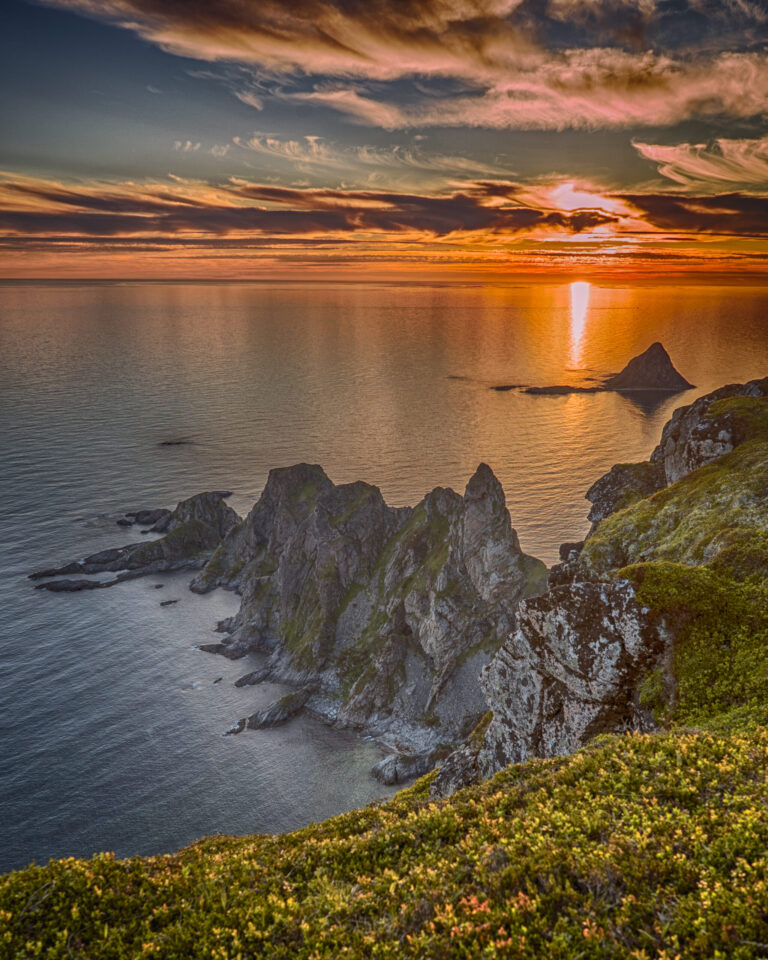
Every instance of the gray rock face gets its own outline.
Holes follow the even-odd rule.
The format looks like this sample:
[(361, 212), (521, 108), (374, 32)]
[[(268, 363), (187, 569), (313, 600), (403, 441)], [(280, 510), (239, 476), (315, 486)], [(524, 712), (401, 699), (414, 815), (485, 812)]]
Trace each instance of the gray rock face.
[(660, 464), (649, 462), (642, 462), (634, 464), (622, 464), (614, 465), (609, 472), (599, 479), (590, 487), (585, 496), (592, 506), (587, 518), (595, 525), (618, 509), (624, 508), (637, 500), (647, 497), (666, 486), (666, 481), (663, 468)]
[(552, 756), (573, 751), (598, 733), (651, 727), (654, 719), (639, 704), (639, 686), (651, 671), (660, 670), (665, 685), (674, 688), (670, 661), (677, 627), (655, 617), (635, 601), (633, 587), (626, 581), (597, 582), (598, 576), (585, 561), (602, 522), (612, 514), (654, 494), (726, 454), (748, 438), (744, 422), (736, 414), (713, 407), (718, 401), (736, 397), (768, 398), (768, 378), (743, 384), (729, 385), (677, 410), (663, 430), (661, 441), (648, 462), (617, 465), (590, 488), (592, 530), (584, 544), (562, 544), (559, 564), (550, 570), (548, 594), (523, 601), (518, 608), (517, 628), (484, 670), (481, 681), (492, 718), (479, 735), (477, 731), (444, 761), (433, 790), (443, 796), (466, 784), (486, 777), (507, 765), (534, 756)]
[(617, 391), (654, 390), (676, 392), (692, 388), (691, 384), (676, 370), (667, 352), (661, 343), (655, 342), (646, 351), (629, 361), (621, 372), (605, 381), (604, 389)]
[(607, 583), (579, 583), (557, 588), (542, 596), (523, 601), (518, 608), (518, 627), (483, 672), (481, 682), (493, 717), (482, 736), (475, 736), (445, 761), (432, 788), (435, 795), (446, 795), (469, 782), (488, 777), (509, 764), (535, 756), (550, 757), (574, 751), (598, 733), (634, 729), (650, 729), (654, 721), (639, 705), (638, 688), (644, 676), (664, 661), (671, 649), (672, 631), (635, 601), (633, 588), (626, 580)]
[[(712, 407), (717, 401), (739, 396), (756, 398), (768, 396), (768, 377), (743, 384), (731, 384), (699, 398), (689, 405), (677, 409), (663, 429), (661, 439), (648, 461), (632, 464), (618, 464), (594, 483), (585, 495), (592, 505), (588, 518), (592, 523), (591, 535), (602, 520), (616, 512), (676, 482), (700, 467), (730, 452), (743, 441), (738, 420), (728, 413), (713, 417)], [(569, 582), (576, 570), (568, 557), (560, 557), (564, 564), (554, 568), (549, 583)]]
[(462, 496), (438, 487), (414, 508), (389, 508), (377, 488), (361, 483), (335, 486), (319, 467), (304, 464), (271, 472), (263, 495), (244, 522), (230, 532), (192, 586), (200, 592), (218, 586), (236, 587), (243, 597), (225, 649), (230, 657), (256, 650), (269, 652), (268, 679), (316, 687), (306, 706), (314, 713), (338, 725), (365, 730), (412, 758), (394, 761), (396, 770), (414, 769), (413, 756), (427, 754), (466, 735), (486, 709), (477, 674), (513, 627), (518, 600), (545, 588), (546, 567), (522, 552), (506, 509), (502, 488), (488, 466), (481, 465)]
[(743, 439), (739, 432), (738, 422), (729, 414), (710, 416), (710, 408), (716, 401), (739, 396), (758, 398), (768, 396), (768, 377), (743, 384), (732, 384), (699, 398), (691, 404), (675, 411), (671, 419), (664, 428), (659, 446), (652, 453), (650, 461), (663, 467), (667, 485), (675, 482), (702, 466), (715, 460), (734, 449)]

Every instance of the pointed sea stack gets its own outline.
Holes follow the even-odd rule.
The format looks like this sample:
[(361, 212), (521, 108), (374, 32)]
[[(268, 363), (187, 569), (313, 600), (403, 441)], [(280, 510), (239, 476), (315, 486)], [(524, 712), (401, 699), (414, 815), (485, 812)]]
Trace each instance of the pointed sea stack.
[(643, 353), (629, 361), (622, 371), (605, 382), (603, 389), (617, 391), (649, 390), (675, 392), (682, 391), (694, 387), (675, 368), (666, 350), (660, 342), (655, 342)]

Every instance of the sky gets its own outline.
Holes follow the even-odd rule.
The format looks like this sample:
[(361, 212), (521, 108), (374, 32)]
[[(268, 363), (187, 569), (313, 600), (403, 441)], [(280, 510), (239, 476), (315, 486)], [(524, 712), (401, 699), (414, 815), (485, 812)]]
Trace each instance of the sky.
[(763, 278), (768, 268), (768, 0), (49, 0), (4, 0), (0, 39), (0, 278), (292, 279), (475, 280), (544, 276)]

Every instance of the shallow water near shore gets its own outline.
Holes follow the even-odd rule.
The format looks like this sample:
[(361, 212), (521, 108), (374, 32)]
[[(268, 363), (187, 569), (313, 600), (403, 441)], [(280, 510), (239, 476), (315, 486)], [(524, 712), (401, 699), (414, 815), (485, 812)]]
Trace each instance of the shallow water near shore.
[[(363, 479), (380, 486), (390, 504), (413, 504), (436, 484), (462, 490), (480, 460), (488, 462), (502, 482), (523, 549), (552, 563), (560, 541), (578, 539), (587, 531), (585, 489), (613, 463), (647, 458), (673, 408), (725, 383), (768, 375), (768, 290), (760, 287), (599, 286), (567, 283), (501, 287), (269, 284), (0, 284), (0, 813), (4, 827), (0, 869), (107, 849), (122, 855), (170, 851), (205, 834), (288, 830), (389, 794), (367, 774), (382, 753), (376, 745), (301, 717), (278, 729), (222, 737), (231, 723), (282, 693), (277, 686), (234, 688), (233, 681), (254, 666), (201, 653), (196, 645), (216, 640), (214, 623), (236, 611), (237, 597), (221, 591), (200, 598), (186, 590), (187, 576), (150, 577), (93, 593), (57, 595), (34, 591), (28, 572), (139, 538), (138, 531), (116, 527), (115, 518), (131, 508), (167, 506), (204, 489), (232, 489), (231, 505), (244, 514), (258, 497), (270, 468), (302, 461), (321, 463), (336, 483)], [(658, 339), (696, 390), (658, 400), (607, 393), (550, 397), (490, 389), (503, 384), (585, 384), (620, 367)]]

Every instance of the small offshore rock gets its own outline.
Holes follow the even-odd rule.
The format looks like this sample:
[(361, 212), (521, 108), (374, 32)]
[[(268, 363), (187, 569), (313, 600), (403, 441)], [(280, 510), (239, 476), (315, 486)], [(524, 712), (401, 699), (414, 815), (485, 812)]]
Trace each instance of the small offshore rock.
[(525, 388), (523, 392), (532, 395), (543, 395), (560, 396), (575, 393), (583, 393), (590, 394), (602, 391), (604, 387), (586, 387), (566, 385), (554, 385), (550, 386), (533, 386)]
[(237, 679), (234, 683), (234, 687), (242, 687), (250, 685), (257, 685), (265, 681), (270, 675), (270, 670), (267, 668), (263, 668), (253, 671)]
[(178, 603), (180, 601), (177, 599), (169, 599), (171, 600), (167, 600), (160, 602), (160, 606), (164, 607)]
[(102, 588), (111, 584), (87, 579), (62, 579), (40, 584), (35, 588), (41, 590), (45, 590), (56, 593), (65, 592), (69, 593)]
[(226, 733), (238, 733), (245, 729), (264, 729), (274, 727), (283, 723), (297, 715), (304, 707), (315, 689), (312, 685), (285, 695), (267, 707), (240, 721)]
[(241, 659), (246, 653), (237, 650), (223, 643), (206, 643), (198, 646), (198, 649), (204, 652), (220, 655), (232, 660)]

